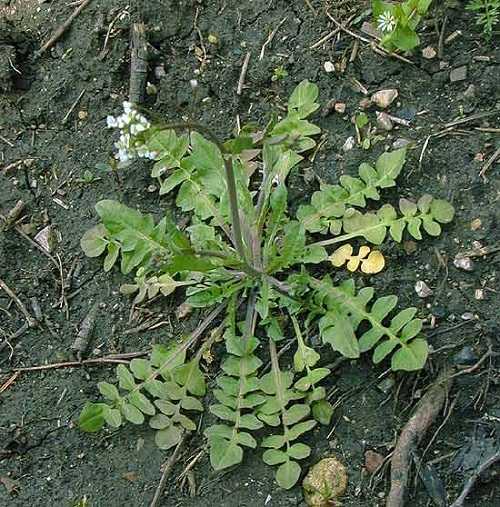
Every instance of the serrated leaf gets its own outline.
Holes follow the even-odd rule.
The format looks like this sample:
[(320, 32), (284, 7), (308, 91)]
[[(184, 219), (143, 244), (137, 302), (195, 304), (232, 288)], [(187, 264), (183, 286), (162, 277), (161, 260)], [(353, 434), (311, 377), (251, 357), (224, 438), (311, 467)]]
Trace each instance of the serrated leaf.
[(358, 358), (360, 353), (358, 341), (357, 340), (351, 323), (349, 319), (342, 315), (336, 315), (329, 311), (325, 316), (320, 319), (320, 332), (323, 342), (328, 343), (332, 346), (332, 348), (340, 353), (344, 356), (350, 358)]

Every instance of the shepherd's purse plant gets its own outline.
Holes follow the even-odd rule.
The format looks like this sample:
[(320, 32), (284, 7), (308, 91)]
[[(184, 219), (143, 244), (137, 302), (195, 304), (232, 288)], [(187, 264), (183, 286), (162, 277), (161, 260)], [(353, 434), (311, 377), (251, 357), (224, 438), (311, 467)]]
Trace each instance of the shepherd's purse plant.
[[(386, 260), (376, 247), (390, 238), (399, 243), (406, 233), (419, 241), (424, 233), (434, 237), (441, 233), (441, 225), (452, 221), (453, 207), (445, 201), (425, 195), (414, 201), (401, 199), (397, 208), (388, 203), (364, 213), (368, 201), (379, 202), (383, 189), (393, 186), (405, 163), (405, 149), (383, 153), (374, 164), (362, 163), (357, 177), (342, 175), (337, 185), (322, 184), (308, 203), (299, 206), (295, 215), (288, 210), (287, 176), (315, 147), (320, 128), (306, 119), (318, 109), (318, 86), (304, 80), (292, 92), (284, 118), (273, 117), (263, 129), (248, 125), (223, 143), (207, 127), (191, 122), (165, 124), (148, 119), (131, 104), (126, 102), (122, 116), (107, 119), (109, 126), (120, 130), (116, 163), (120, 168), (141, 157), (153, 160), (151, 175), (159, 183), (160, 195), (173, 195), (180, 213), (190, 218), (186, 226), (179, 227), (171, 214), (159, 212), (160, 220), (113, 200), (102, 200), (95, 206), (101, 222), (85, 233), (80, 243), (87, 257), (104, 256), (105, 272), (118, 265), (123, 274), (130, 274), (133, 280), (121, 286), (122, 293), (134, 295), (134, 305), (160, 295), (185, 294), (185, 304), (207, 310), (205, 318), (191, 335), (177, 342), (153, 346), (150, 356), (117, 366), (115, 382), (101, 382), (97, 385), (105, 401), (86, 404), (80, 416), (80, 429), (91, 432), (100, 430), (105, 423), (116, 429), (125, 423), (142, 424), (146, 419), (155, 432), (157, 446), (168, 450), (198, 426), (198, 416), (207, 405), (214, 423), (204, 429), (214, 470), (221, 470), (240, 463), (246, 449), (263, 448), (262, 460), (276, 469), (276, 480), (282, 488), (292, 488), (301, 473), (300, 463), (312, 450), (300, 438), (319, 424), (329, 424), (333, 412), (324, 384), (332, 374), (320, 352), (328, 348), (352, 360), (369, 351), (375, 364), (388, 360), (393, 370), (416, 371), (424, 366), (429, 351), (416, 308), (397, 309), (397, 295), (376, 297), (371, 286), (357, 288), (353, 278), (335, 282), (329, 271), (346, 264), (349, 270), (371, 274), (381, 270)], [(225, 349), (222, 359), (216, 358), (209, 398), (203, 357), (221, 339)], [(291, 356), (279, 355), (285, 338), (292, 344)]]

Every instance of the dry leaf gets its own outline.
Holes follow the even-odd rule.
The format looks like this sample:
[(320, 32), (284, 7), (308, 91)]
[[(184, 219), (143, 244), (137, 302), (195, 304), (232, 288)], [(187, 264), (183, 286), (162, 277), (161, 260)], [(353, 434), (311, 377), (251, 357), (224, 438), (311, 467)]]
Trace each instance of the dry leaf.
[(3, 476), (1, 477), (0, 478), (0, 482), (4, 485), (6, 489), (8, 494), (14, 494), (18, 492), (19, 488), (19, 482), (9, 478), (10, 477)]
[(380, 272), (385, 266), (385, 259), (380, 251), (374, 250), (369, 254), (368, 258), (362, 261), (361, 270), (363, 273), (370, 274), (374, 274)]
[(349, 243), (340, 247), (330, 255), (330, 260), (335, 267), (339, 267), (343, 266), (346, 261), (352, 256), (353, 250), (352, 246)]

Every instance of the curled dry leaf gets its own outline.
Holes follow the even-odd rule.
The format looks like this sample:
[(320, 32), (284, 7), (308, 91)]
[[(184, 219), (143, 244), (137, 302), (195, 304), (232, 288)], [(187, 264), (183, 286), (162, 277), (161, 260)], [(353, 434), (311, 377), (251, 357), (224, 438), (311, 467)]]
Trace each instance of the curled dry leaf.
[(361, 272), (368, 274), (374, 274), (380, 272), (385, 266), (385, 260), (382, 253), (377, 250), (372, 250), (366, 245), (361, 246), (357, 255), (353, 255), (353, 247), (349, 244), (341, 246), (330, 255), (329, 259), (335, 267), (342, 267), (347, 261), (347, 269), (352, 272), (356, 271), (361, 264)]

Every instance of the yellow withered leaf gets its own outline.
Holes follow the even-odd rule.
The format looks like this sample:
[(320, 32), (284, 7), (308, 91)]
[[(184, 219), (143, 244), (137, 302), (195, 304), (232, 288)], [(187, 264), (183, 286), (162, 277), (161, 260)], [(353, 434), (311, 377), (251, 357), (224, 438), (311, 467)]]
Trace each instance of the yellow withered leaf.
[(382, 253), (377, 250), (373, 250), (366, 259), (362, 260), (361, 269), (362, 273), (371, 274), (379, 273), (385, 266), (385, 259)]
[(335, 267), (339, 267), (343, 266), (346, 261), (351, 258), (353, 251), (353, 247), (349, 244), (345, 244), (340, 247), (331, 254), (329, 258), (332, 263)]

